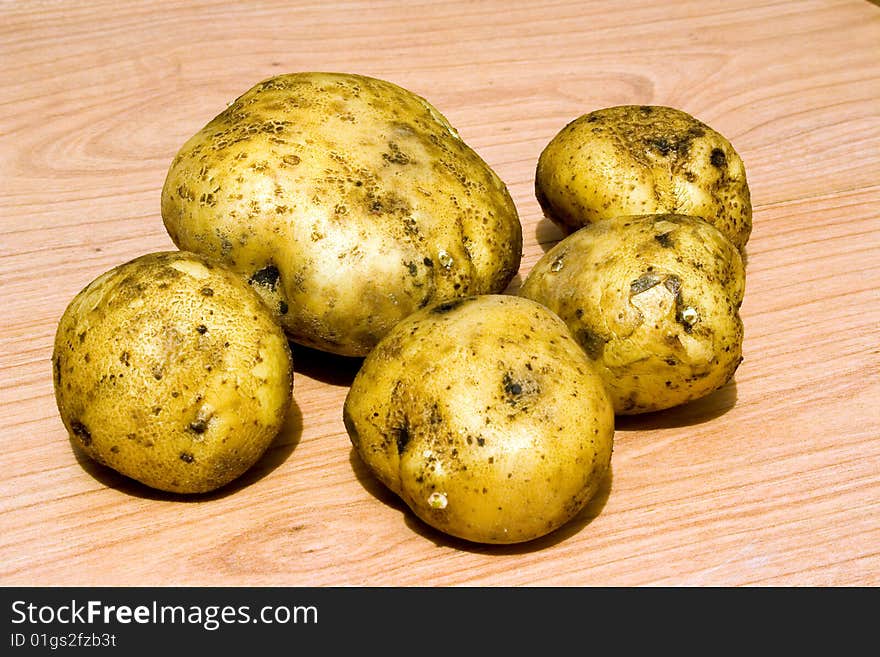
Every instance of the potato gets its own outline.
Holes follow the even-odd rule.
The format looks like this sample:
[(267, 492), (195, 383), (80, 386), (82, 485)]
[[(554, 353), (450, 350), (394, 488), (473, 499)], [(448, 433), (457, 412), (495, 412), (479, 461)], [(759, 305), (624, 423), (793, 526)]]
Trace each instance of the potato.
[(560, 241), (537, 262), (520, 288), (520, 295), (543, 304), (563, 319), (580, 345), (599, 369), (618, 414), (633, 414), (673, 407), (708, 394), (730, 381), (742, 358), (743, 325), (738, 312), (744, 295), (745, 277), (741, 254), (721, 232), (700, 218), (670, 214), (627, 217), (602, 221), (580, 229)]
[(237, 274), (194, 253), (163, 252), (144, 255), (114, 268), (95, 279), (74, 297), (58, 322), (53, 357), (55, 395), (60, 415), (74, 443), (93, 459), (151, 487), (177, 493), (200, 493), (217, 489), (241, 475), (257, 461), (279, 431), (291, 401), (293, 363), (286, 336), (258, 295)]
[(365, 359), (344, 401), (344, 424), (360, 457), (381, 482), (403, 499), (420, 519), (447, 534), (480, 543), (514, 543), (527, 541), (551, 532), (574, 517), (594, 495), (610, 464), (614, 429), (613, 410), (600, 378), (561, 320), (539, 304), (511, 295), (482, 295), (444, 302), (422, 309), (397, 324)]
[(585, 225), (615, 216), (670, 213), (699, 216), (721, 230), (742, 252), (751, 233), (752, 217), (750, 194), (743, 162), (728, 140), (720, 134), (684, 111), (664, 106), (627, 106), (600, 109), (584, 115), (566, 125), (547, 145), (538, 158), (535, 183), (536, 196), (546, 215), (567, 234)]
[(432, 302), (468, 295), (503, 291), (519, 269), (523, 233), (515, 206), (504, 184), (476, 152), (466, 145), (445, 118), (424, 99), (390, 82), (353, 74), (304, 72), (277, 76), (261, 82), (238, 98), (183, 145), (169, 169), (162, 193), (162, 215), (167, 231), (178, 247), (221, 259), (247, 279), (270, 305), (293, 341), (321, 350), (349, 356), (364, 356), (397, 321)]

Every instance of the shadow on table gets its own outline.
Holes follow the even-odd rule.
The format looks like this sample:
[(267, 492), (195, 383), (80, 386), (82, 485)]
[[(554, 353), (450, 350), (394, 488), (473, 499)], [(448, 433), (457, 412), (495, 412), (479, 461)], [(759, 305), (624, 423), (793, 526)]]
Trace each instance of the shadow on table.
[(561, 228), (554, 223), (544, 215), (535, 226), (534, 237), (544, 253), (550, 250), (560, 241), (566, 236)]
[(512, 278), (506, 287), (501, 293), (504, 294), (516, 296), (523, 283), (523, 278), (521, 273), (517, 272)]
[(133, 496), (148, 499), (187, 502), (199, 502), (222, 498), (232, 494), (255, 483), (284, 463), (299, 443), (302, 433), (302, 414), (295, 400), (292, 401), (284, 422), (278, 434), (257, 462), (242, 475), (217, 490), (196, 494), (183, 494), (168, 492), (152, 488), (125, 476), (110, 468), (99, 463), (87, 455), (72, 437), (70, 441), (75, 457), (83, 469), (103, 485)]
[(363, 488), (381, 502), (401, 512), (405, 523), (412, 531), (437, 545), (479, 554), (502, 555), (522, 554), (541, 550), (565, 540), (578, 533), (588, 525), (599, 515), (607, 502), (612, 488), (612, 467), (607, 472), (590, 502), (572, 519), (563, 526), (544, 536), (526, 542), (514, 544), (481, 544), (454, 537), (437, 530), (421, 520), (411, 511), (404, 501), (381, 483), (360, 458), (355, 448), (351, 448), (350, 456), (351, 468)]
[(731, 380), (725, 386), (706, 396), (679, 406), (664, 410), (634, 415), (618, 415), (615, 419), (615, 430), (625, 431), (656, 430), (690, 426), (703, 423), (717, 418), (723, 415), (735, 406), (737, 399), (737, 390), (735, 381)]
[(296, 344), (290, 343), (294, 366), (294, 377), (300, 374), (329, 385), (349, 387), (362, 364), (364, 358), (349, 356), (342, 356)]

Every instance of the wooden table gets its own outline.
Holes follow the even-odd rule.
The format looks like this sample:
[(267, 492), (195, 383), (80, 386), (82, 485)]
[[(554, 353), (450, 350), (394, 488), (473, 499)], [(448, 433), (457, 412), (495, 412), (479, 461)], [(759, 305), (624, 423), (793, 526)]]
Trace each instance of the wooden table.
[[(0, 480), (0, 585), (294, 585), (859, 586), (880, 584), (880, 105), (880, 8), (864, 0), (691, 2), (478, 1), (420, 2), (39, 2), (0, 3), (0, 228), (2, 473)], [(371, 477), (352, 450), (341, 419), (341, 405), (357, 363), (296, 350), (294, 412), (281, 436), (255, 468), (223, 492), (188, 502), (146, 489), (75, 454), (54, 406), (50, 356), (57, 320), (74, 294), (104, 270), (147, 252), (173, 248), (159, 217), (160, 191), (169, 162), (183, 141), (251, 85), (271, 75), (299, 70), (353, 71), (391, 80), (430, 99), (509, 185), (524, 227), (523, 277), (559, 234), (542, 215), (533, 193), (533, 170), (542, 147), (566, 122), (592, 109), (623, 103), (666, 104), (686, 110), (726, 134), (745, 161), (755, 209), (744, 306), (745, 361), (728, 387), (687, 407), (618, 421), (612, 476), (585, 512), (553, 535), (520, 546), (480, 546), (448, 538), (421, 524)]]

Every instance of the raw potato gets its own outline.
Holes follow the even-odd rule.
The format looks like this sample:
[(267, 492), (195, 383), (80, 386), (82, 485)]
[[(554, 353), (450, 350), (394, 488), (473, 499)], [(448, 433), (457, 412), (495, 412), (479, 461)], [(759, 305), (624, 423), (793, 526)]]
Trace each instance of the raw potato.
[(218, 488), (242, 474), (256, 462), (280, 430), (291, 400), (293, 370), (287, 338), (257, 294), (233, 272), (192, 253), (169, 252), (144, 255), (102, 274), (74, 297), (62, 316), (56, 334), (53, 357), (55, 395), (61, 418), (72, 438), (90, 457), (153, 488), (179, 493), (202, 493)]
[(426, 100), (392, 83), (359, 75), (335, 73), (294, 73), (267, 79), (246, 92), (184, 144), (170, 166), (162, 195), (162, 215), (169, 234), (177, 246), (221, 259), (247, 278), (274, 310), (292, 340), (314, 348), (349, 356), (364, 356), (396, 322), (429, 303), (455, 297), (503, 291), (519, 269), (522, 247), (522, 230), (514, 204), (501, 180)]
[(728, 383), (742, 359), (743, 326), (738, 311), (744, 296), (745, 274), (740, 253), (721, 232), (699, 218), (676, 215), (650, 215), (607, 220), (585, 227), (563, 239), (540, 259), (521, 286), (520, 295), (542, 303), (564, 320), (588, 356), (597, 364), (618, 414), (633, 414), (670, 408), (705, 395)]
[(561, 320), (539, 304), (515, 296), (487, 295), (445, 302), (423, 309), (399, 323), (364, 361), (344, 403), (344, 422), (354, 446), (371, 471), (426, 523), (451, 535), (481, 543), (518, 543), (545, 535), (573, 518), (593, 496), (610, 464), (615, 417), (600, 378)]
[(743, 162), (729, 141), (720, 134), (684, 111), (664, 106), (618, 106), (598, 110), (584, 115), (565, 126), (549, 143), (540, 155), (536, 173), (536, 195), (546, 215), (567, 234), (585, 225), (616, 216), (669, 213), (699, 216), (719, 228), (742, 252), (751, 233), (752, 217), (750, 194)]

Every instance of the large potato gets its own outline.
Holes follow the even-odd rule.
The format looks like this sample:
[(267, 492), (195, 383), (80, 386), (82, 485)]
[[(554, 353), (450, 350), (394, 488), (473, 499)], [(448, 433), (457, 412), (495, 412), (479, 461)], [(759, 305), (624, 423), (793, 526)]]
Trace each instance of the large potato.
[(413, 314), (395, 326), (365, 359), (344, 402), (344, 423), (359, 455), (380, 481), (402, 498), (420, 519), (447, 534), (482, 543), (513, 543), (527, 541), (549, 533), (575, 516), (594, 495), (610, 463), (614, 426), (613, 410), (601, 381), (587, 357), (571, 337), (564, 323), (541, 305), (517, 296), (487, 295), (436, 304)]
[(466, 145), (442, 115), (424, 99), (390, 82), (352, 74), (296, 73), (270, 78), (244, 93), (183, 145), (169, 169), (162, 194), (162, 216), (170, 237), (181, 248), (220, 258), (249, 280), (272, 308), (294, 342), (343, 355), (364, 356), (397, 321), (431, 302), (460, 296), (503, 291), (519, 268), (523, 237), (516, 209), (504, 184), (476, 152)]
[(60, 415), (73, 441), (91, 457), (125, 475), (157, 489), (179, 493), (198, 493), (213, 490), (235, 479), (257, 461), (281, 427), (291, 399), (292, 365), (287, 338), (257, 294), (236, 274), (195, 254), (180, 252), (147, 254), (103, 273), (76, 295), (63, 313), (56, 332), (53, 357), (55, 394)]
[(536, 195), (547, 217), (568, 233), (590, 223), (617, 216), (668, 213), (698, 216), (719, 228), (741, 251), (749, 239), (752, 225), (752, 208), (744, 165), (740, 157), (725, 137), (687, 113), (670, 107), (642, 105), (609, 107), (585, 114), (566, 125), (547, 145), (540, 155), (536, 171)]
[(581, 229), (561, 240), (538, 261), (520, 289), (520, 294), (543, 304), (562, 318), (601, 374), (618, 414), (632, 414), (669, 408), (706, 395), (728, 382), (741, 362), (743, 327), (738, 311), (744, 295), (745, 277), (741, 254), (720, 231), (699, 218), (676, 215), (649, 215), (605, 220)]

